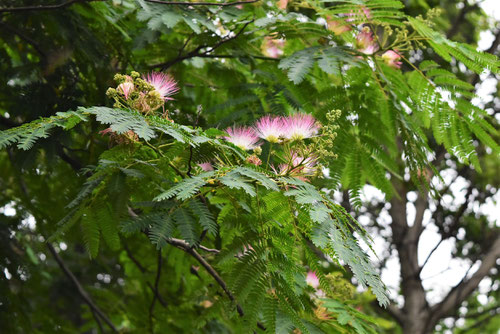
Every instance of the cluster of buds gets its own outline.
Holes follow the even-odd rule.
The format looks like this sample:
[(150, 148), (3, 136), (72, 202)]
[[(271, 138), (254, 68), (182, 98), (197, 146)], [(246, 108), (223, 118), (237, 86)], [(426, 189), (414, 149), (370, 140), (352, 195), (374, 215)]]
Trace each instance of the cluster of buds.
[(131, 108), (145, 114), (150, 114), (163, 107), (166, 101), (174, 99), (171, 96), (178, 92), (179, 88), (176, 81), (170, 75), (158, 72), (153, 72), (141, 77), (139, 73), (133, 72), (129, 75), (116, 74), (114, 78), (118, 85), (116, 88), (108, 88), (107, 95), (115, 100), (114, 106), (118, 108), (126, 107)]
[(322, 132), (320, 136), (313, 138), (313, 142), (310, 149), (315, 151), (318, 156), (325, 158), (337, 158), (337, 155), (333, 152), (334, 142), (337, 136), (338, 125), (336, 123), (339, 118), (340, 118), (341, 114), (341, 110), (332, 110), (326, 113), (327, 124), (322, 127)]
[(264, 54), (265, 55), (272, 58), (278, 58), (283, 55), (284, 51), (283, 50), (285, 44), (285, 40), (281, 38), (275, 38), (268, 36), (264, 37), (264, 42), (262, 46), (262, 50)]
[[(355, 23), (370, 21), (372, 17), (372, 14), (370, 10), (364, 6), (360, 6), (358, 10), (356, 11), (345, 14), (340, 17), (334, 18), (327, 16), (326, 19), (327, 28), (336, 35), (341, 35), (355, 28)], [(368, 26), (361, 25), (361, 30), (357, 33), (354, 47), (361, 53), (368, 55), (373, 55), (381, 48), (374, 34)], [(402, 64), (400, 61), (401, 57), (397, 50), (388, 50), (382, 54), (381, 58), (385, 63), (391, 67), (399, 69)], [(384, 30), (388, 35), (392, 34), (392, 31), (389, 26), (385, 26)]]

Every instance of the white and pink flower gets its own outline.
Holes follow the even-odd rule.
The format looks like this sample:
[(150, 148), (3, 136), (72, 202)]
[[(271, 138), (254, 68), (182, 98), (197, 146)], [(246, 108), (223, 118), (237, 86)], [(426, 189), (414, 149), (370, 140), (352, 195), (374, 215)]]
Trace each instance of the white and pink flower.
[(318, 278), (315, 272), (311, 271), (310, 270), (307, 274), (306, 279), (306, 284), (316, 289), (319, 287), (320, 283)]
[(284, 119), (280, 117), (264, 116), (257, 121), (255, 126), (257, 135), (261, 138), (271, 143), (275, 143), (279, 142), (280, 138), (284, 136), (284, 128), (285, 124)]
[(202, 163), (198, 163), (198, 166), (204, 171), (213, 171), (214, 169), (211, 163), (209, 162), (206, 162)]
[(389, 50), (384, 53), (383, 53), (381, 57), (386, 64), (391, 67), (399, 69), (401, 67), (402, 63), (403, 62), (399, 61), (401, 57), (399, 53), (393, 50)]
[(351, 30), (351, 26), (342, 20), (332, 19), (329, 17), (327, 17), (327, 26), (328, 30), (332, 31), (335, 35), (340, 35), (346, 32)]
[(378, 51), (379, 47), (374, 38), (373, 34), (368, 27), (366, 27), (362, 29), (362, 31), (357, 35), (356, 40), (356, 47), (358, 51), (368, 55), (371, 55)]
[(254, 128), (246, 127), (236, 127), (234, 126), (225, 130), (229, 135), (223, 138), (229, 142), (230, 142), (244, 150), (249, 150), (254, 149), (258, 147), (259, 138), (255, 132)]
[(266, 36), (264, 42), (263, 46), (263, 50), (264, 54), (272, 58), (278, 58), (283, 55), (284, 51), (283, 50), (285, 44), (285, 40), (283, 39), (275, 39), (269, 36)]
[(300, 140), (308, 138), (315, 136), (318, 132), (320, 127), (316, 121), (314, 117), (308, 114), (300, 114), (300, 113), (288, 117), (284, 119), (284, 135), (287, 139), (294, 140)]
[(164, 73), (158, 72), (150, 72), (147, 76), (143, 76), (143, 79), (154, 87), (155, 89), (160, 95), (163, 100), (174, 100), (170, 97), (178, 92), (180, 88), (178, 86), (176, 81), (169, 75)]
[(288, 158), (289, 162), (285, 164), (280, 164), (277, 170), (273, 167), (275, 173), (280, 176), (291, 176), (307, 182), (309, 180), (306, 178), (315, 175), (317, 171), (317, 156), (313, 155), (306, 157), (299, 156), (296, 152), (291, 152), (291, 157)]
[(124, 82), (119, 85), (118, 84), (117, 91), (122, 94), (123, 94), (126, 100), (128, 100), (128, 98), (135, 88), (133, 83), (128, 81), (127, 81), (125, 82)]

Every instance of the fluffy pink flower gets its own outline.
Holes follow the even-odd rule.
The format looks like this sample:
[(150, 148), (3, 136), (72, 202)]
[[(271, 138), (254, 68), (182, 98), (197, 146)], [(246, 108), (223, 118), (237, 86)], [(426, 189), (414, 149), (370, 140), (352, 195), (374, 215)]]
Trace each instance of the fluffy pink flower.
[(174, 100), (169, 96), (176, 94), (179, 90), (177, 83), (170, 75), (164, 73), (158, 72), (151, 72), (146, 76), (142, 78), (150, 84), (151, 84), (164, 100)]
[(285, 42), (285, 40), (281, 39), (274, 39), (271, 37), (267, 36), (266, 38), (265, 36), (265, 41), (263, 47), (264, 54), (272, 58), (277, 58), (282, 55), (283, 55), (283, 49)]
[(279, 117), (264, 116), (257, 121), (255, 126), (257, 135), (261, 138), (272, 143), (276, 143), (279, 141), (280, 137), (284, 136), (284, 123), (283, 118)]
[(335, 35), (340, 35), (346, 32), (351, 30), (351, 27), (347, 24), (344, 21), (340, 20), (331, 19), (327, 17), (327, 24), (328, 30), (332, 31)]
[(121, 84), (117, 87), (118, 92), (123, 94), (126, 100), (127, 100), (129, 96), (134, 90), (134, 85), (132, 82), (128, 82), (128, 81)]
[(198, 163), (198, 166), (204, 171), (213, 171), (214, 169), (211, 163), (209, 162), (206, 162), (202, 163)]
[(365, 54), (370, 55), (374, 54), (379, 48), (379, 47), (375, 40), (374, 39), (373, 33), (369, 30), (370, 29), (366, 27), (357, 35), (356, 40), (356, 46), (358, 50), (359, 51)]
[(252, 155), (246, 158), (246, 160), (247, 162), (256, 165), (254, 166), (258, 166), (262, 164), (262, 162), (260, 158), (259, 159), (256, 155)]
[(287, 139), (294, 140), (300, 140), (311, 137), (317, 134), (319, 129), (319, 125), (314, 118), (314, 117), (308, 114), (300, 114), (300, 113), (288, 117), (284, 119), (284, 134)]
[(320, 285), (319, 280), (315, 272), (309, 271), (307, 274), (306, 279), (306, 283), (315, 289), (317, 289), (319, 286)]
[(259, 138), (253, 129), (248, 127), (233, 127), (231, 128), (227, 128), (226, 131), (229, 136), (224, 137), (224, 139), (245, 150), (255, 149), (259, 146), (258, 144)]
[(284, 10), (287, 8), (288, 0), (278, 0), (278, 2), (277, 7)]
[(397, 52), (392, 50), (388, 50), (381, 56), (385, 63), (390, 66), (398, 69), (401, 67), (402, 63), (402, 62), (398, 60), (402, 58), (401, 57)]

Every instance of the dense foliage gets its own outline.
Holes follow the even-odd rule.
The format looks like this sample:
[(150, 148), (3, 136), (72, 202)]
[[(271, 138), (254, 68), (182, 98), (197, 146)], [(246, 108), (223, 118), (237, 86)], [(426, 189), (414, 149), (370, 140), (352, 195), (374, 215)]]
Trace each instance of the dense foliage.
[[(400, 182), (439, 197), (439, 191), (428, 180), (439, 173), (432, 161), (443, 152), (480, 172), (484, 146), (499, 155), (498, 132), (489, 113), (472, 103), (475, 87), (442, 64), (456, 62), (472, 73), (498, 73), (500, 64), (495, 56), (477, 51), (469, 44), (451, 41), (434, 28), (440, 10), (430, 10), (425, 17), (405, 14), (403, 4), (398, 0), (289, 1), (269, 2), (247, 1), (217, 5), (206, 3), (172, 3), (148, 0), (109, 2), (85, 1), (45, 7), (21, 7), (16, 0), (0, 9), (0, 25), (9, 33), (1, 38), (5, 46), (0, 53), (4, 83), (0, 111), (8, 128), (0, 133), (2, 185), (7, 191), (1, 201), (26, 219), (21, 228), (18, 220), (5, 218), (1, 231), (7, 241), (0, 264), (11, 277), (2, 291), (1, 307), (14, 316), (4, 327), (13, 332), (91, 331), (156, 332), (230, 332), (373, 333), (396, 328), (386, 315), (365, 314), (356, 307), (376, 299), (383, 308), (389, 304), (386, 289), (370, 259), (372, 239), (346, 208), (333, 199), (334, 190), (346, 189), (353, 209), (362, 208), (361, 189), (368, 183), (383, 192), (387, 201), (400, 198)], [(429, 332), (441, 318), (436, 318), (420, 331), (408, 327), (408, 333)], [(55, 308), (31, 315), (36, 308), (51, 306), (46, 296), (54, 296)], [(46, 260), (45, 246), (56, 261), (39, 270), (40, 262)], [(85, 301), (76, 310), (65, 293)], [(37, 40), (28, 37), (35, 29), (42, 29)], [(433, 54), (427, 59), (418, 56), (421, 49)], [(37, 285), (38, 295), (32, 298), (30, 285)], [(61, 268), (65, 275), (52, 280)], [(353, 282), (366, 289), (356, 291)], [(25, 226), (34, 217), (34, 226)]]

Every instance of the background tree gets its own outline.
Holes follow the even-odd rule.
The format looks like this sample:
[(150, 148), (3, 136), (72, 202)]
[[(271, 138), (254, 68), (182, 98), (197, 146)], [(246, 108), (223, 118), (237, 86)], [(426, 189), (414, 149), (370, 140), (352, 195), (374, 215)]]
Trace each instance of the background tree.
[[(337, 157), (321, 152), (330, 177), (311, 180), (314, 186), (332, 190), (345, 189), (343, 206), (373, 217), (376, 227), (384, 224), (374, 218), (387, 209), (392, 218), (390, 239), (402, 262), (402, 294), (406, 300), (402, 311), (395, 306), (387, 308), (405, 333), (427, 333), (446, 316), (464, 317), (457, 311), (466, 298), (470, 317), (491, 318), (497, 305), (479, 306), (474, 293), (479, 282), (495, 265), (499, 232), (485, 216), (478, 220), (473, 207), (449, 205), (445, 195), (454, 188), (448, 185), (425, 186), (445, 168), (457, 169), (457, 176), (470, 178), (467, 193), (481, 203), (493, 194), (498, 160), (498, 132), (487, 113), (469, 103), (480, 72), (498, 73), (498, 59), (475, 52), (473, 47), (449, 41), (434, 31), (445, 31), (448, 38), (473, 44), (477, 39), (474, 22), (483, 16), (477, 5), (467, 3), (460, 9), (451, 1), (443, 4), (450, 19), (431, 11), (428, 20), (414, 18), (438, 3), (383, 1), (360, 2), (355, 1), (264, 3), (253, 1), (220, 5), (187, 3), (71, 1), (51, 4), (6, 3), (0, 10), (2, 50), (1, 124), (6, 130), (42, 117), (52, 117), (2, 134), (1, 145), (17, 143), (1, 153), (2, 185), (2, 268), (6, 279), (2, 285), (2, 322), (8, 331), (42, 332), (106, 330), (214, 332), (253, 330), (352, 332), (369, 332), (372, 325), (378, 325), (377, 330), (398, 331), (393, 323), (361, 314), (354, 307), (375, 299), (369, 292), (355, 293), (348, 281), (353, 273), (331, 259), (349, 260), (355, 245), (330, 250), (310, 229), (319, 223), (320, 231), (328, 232), (322, 209), (297, 215), (303, 234), (284, 228), (288, 236), (258, 227), (248, 230), (261, 214), (277, 218), (286, 227), (294, 210), (276, 211), (282, 198), (257, 202), (247, 183), (249, 177), (260, 192), (272, 194), (268, 171), (238, 173), (233, 170), (245, 155), (230, 145), (199, 149), (190, 144), (200, 140), (217, 141), (222, 132), (196, 130), (195, 134), (177, 124), (224, 128), (235, 124), (251, 124), (262, 115), (289, 115), (297, 112), (310, 113), (326, 126), (328, 111), (340, 109), (343, 115), (330, 126), (339, 125), (333, 149)], [(156, 223), (152, 214), (169, 208), (151, 205), (151, 200), (176, 183), (201, 172), (193, 163), (222, 156), (222, 152), (233, 152), (224, 163), (240, 204), (218, 193), (207, 200), (221, 233), (192, 235), (187, 208), (175, 209), (176, 228), (184, 240), (172, 239), (167, 217)], [(132, 70), (169, 70), (183, 89), (166, 107), (173, 125), (146, 117), (163, 136), (150, 147), (151, 129), (109, 109), (89, 108), (66, 114), (79, 106), (110, 105), (105, 89), (116, 86), (112, 76)], [(427, 206), (444, 239), (460, 237), (456, 255), (481, 260), (480, 270), (436, 306), (428, 306), (416, 252)], [(119, 133), (131, 129), (141, 138), (134, 144), (142, 149), (123, 155), (120, 144), (108, 151), (108, 138), (99, 134), (103, 122)], [(306, 270), (314, 270), (331, 301), (320, 306), (311, 301), (311, 288), (305, 288)], [(376, 208), (361, 203), (361, 190), (367, 182), (383, 191), (386, 197)], [(300, 183), (307, 196), (295, 191), (296, 203), (308, 207), (323, 202), (341, 211), (327, 198), (314, 197), (314, 189)], [(409, 227), (404, 199), (417, 193), (415, 222)], [(154, 165), (139, 167), (133, 165), (162, 152), (161, 181)], [(277, 162), (279, 149), (265, 146), (260, 160)], [(255, 284), (250, 278), (273, 276), (273, 285)], [(270, 250), (279, 254), (263, 267), (259, 261)], [(106, 179), (105, 186), (92, 190), (101, 175)], [(301, 245), (284, 242), (293, 235)], [(212, 182), (230, 182), (219, 174)], [(351, 233), (345, 233), (342, 240), (353, 241)], [(108, 247), (97, 247), (101, 237)], [(274, 274), (286, 272), (284, 281)], [(383, 289), (375, 291), (383, 302)], [(380, 287), (375, 275), (371, 286)], [(481, 322), (494, 329), (495, 322)], [(112, 210), (94, 204), (107, 203)], [(175, 187), (177, 200), (184, 200)], [(342, 215), (330, 213), (339, 222)], [(487, 51), (494, 53), (497, 42)], [(479, 328), (472, 322), (463, 326)], [(475, 173), (482, 165), (484, 174)]]

